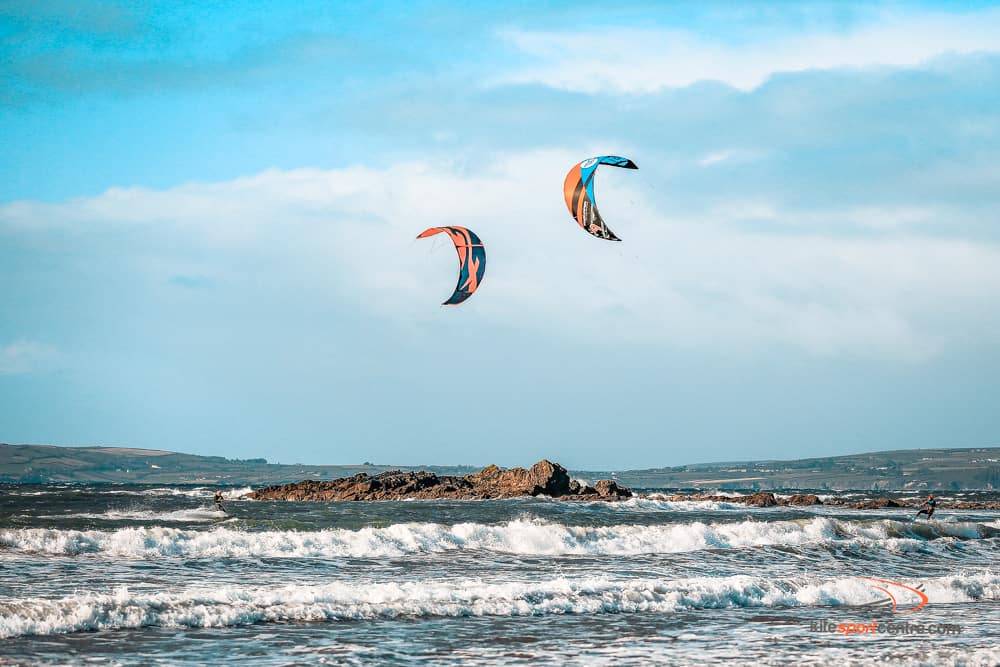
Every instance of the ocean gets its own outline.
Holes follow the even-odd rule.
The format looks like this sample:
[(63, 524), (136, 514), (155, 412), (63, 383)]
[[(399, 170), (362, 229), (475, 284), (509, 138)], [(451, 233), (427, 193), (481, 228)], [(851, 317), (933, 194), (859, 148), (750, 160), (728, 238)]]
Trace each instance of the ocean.
[(797, 664), (1000, 665), (1000, 511), (948, 510), (948, 494), (933, 521), (913, 523), (911, 510), (864, 511), (835, 506), (750, 508), (734, 502), (670, 502), (652, 493), (620, 503), (578, 503), (539, 498), (492, 501), (422, 501), (367, 503), (298, 503), (240, 500), (247, 489), (226, 489), (228, 515), (211, 510), (212, 488), (114, 485), (0, 485), (0, 665), (192, 665), (234, 663), (253, 665), (504, 665)]

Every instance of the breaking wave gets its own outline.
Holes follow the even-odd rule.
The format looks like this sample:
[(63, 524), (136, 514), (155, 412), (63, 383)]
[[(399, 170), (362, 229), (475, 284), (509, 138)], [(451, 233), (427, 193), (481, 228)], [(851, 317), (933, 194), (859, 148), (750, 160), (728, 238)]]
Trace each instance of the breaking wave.
[(37, 518), (65, 520), (79, 518), (113, 521), (149, 521), (182, 522), (189, 523), (218, 521), (232, 518), (231, 514), (209, 507), (177, 510), (166, 512), (158, 512), (147, 510), (111, 510), (101, 513), (74, 513), (59, 515), (38, 515)]
[(666, 500), (667, 495), (654, 493), (646, 497), (636, 496), (623, 501), (612, 503), (601, 503), (611, 510), (624, 511), (662, 511), (666, 510), (675, 511), (706, 511), (729, 510), (741, 510), (746, 512), (759, 509), (745, 504), (732, 502), (695, 500), (691, 501)]
[[(101, 491), (102, 494), (146, 496), (157, 497), (179, 497), (210, 498), (214, 495), (215, 489), (207, 487), (181, 488), (170, 487), (160, 487), (135, 491), (127, 491), (121, 490)], [(223, 496), (228, 500), (240, 499), (254, 490), (248, 486), (240, 488), (223, 490)]]
[[(139, 490), (114, 486), (110, 488), (98, 487), (102, 490), (96, 490), (92, 487), (81, 486), (71, 487), (54, 487), (38, 490), (24, 490), (14, 489), (5, 491), (7, 495), (24, 497), (62, 495), (67, 493), (124, 496), (151, 497), (177, 497), (212, 498), (217, 488), (204, 486), (194, 487), (158, 487)], [(236, 488), (223, 489), (223, 496), (228, 500), (241, 499), (253, 491), (251, 486)]]
[[(547, 582), (487, 583), (476, 580), (443, 581), (439, 580), (361, 585), (345, 583), (272, 587), (244, 586), (200, 587), (160, 593), (133, 592), (123, 587), (107, 593), (79, 593), (56, 599), (23, 598), (0, 600), (0, 638), (150, 626), (183, 627), (221, 627), (266, 622), (305, 622), (388, 618), (470, 616), (536, 616), (560, 614), (665, 613), (686, 609), (765, 608), (849, 606), (879, 602), (881, 595), (858, 578), (817, 579), (805, 577), (794, 579), (733, 576), (713, 578), (704, 577), (666, 581), (652, 579), (610, 580), (603, 578), (559, 579)], [(906, 581), (909, 586), (921, 586), (932, 603), (1000, 601), (1000, 575), (987, 571), (969, 575)]]
[(770, 522), (686, 523), (659, 525), (573, 526), (528, 519), (496, 524), (464, 523), (449, 525), (434, 523), (405, 523), (356, 530), (334, 529), (315, 531), (247, 531), (221, 526), (207, 531), (165, 527), (129, 527), (110, 531), (27, 528), (0, 531), (0, 549), (54, 555), (96, 554), (122, 558), (201, 557), (391, 557), (462, 550), (480, 550), (527, 555), (554, 556), (574, 555), (609, 556), (687, 552), (709, 549), (734, 549), (775, 545), (792, 546), (822, 543), (879, 544), (891, 549), (902, 549), (935, 539), (972, 540), (1000, 537), (1000, 530), (987, 524), (966, 522), (840, 521), (828, 517)]

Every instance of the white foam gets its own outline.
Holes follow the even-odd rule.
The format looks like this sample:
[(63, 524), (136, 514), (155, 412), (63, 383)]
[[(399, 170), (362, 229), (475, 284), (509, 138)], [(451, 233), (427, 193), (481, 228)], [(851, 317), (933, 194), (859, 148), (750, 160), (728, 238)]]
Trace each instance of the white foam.
[(55, 519), (83, 518), (116, 521), (122, 521), (126, 520), (143, 521), (184, 522), (188, 523), (216, 521), (232, 517), (226, 512), (207, 507), (185, 509), (168, 512), (156, 512), (148, 510), (111, 510), (101, 513), (70, 513), (59, 515), (40, 515), (36, 518)]
[(605, 503), (608, 507), (615, 510), (648, 511), (704, 511), (737, 510), (746, 511), (760, 509), (740, 503), (734, 503), (719, 501), (707, 501), (699, 500), (687, 501), (667, 500), (667, 494), (654, 493), (644, 497), (634, 496), (628, 500), (612, 503)]
[[(150, 496), (178, 496), (202, 498), (210, 497), (214, 496), (215, 489), (207, 487), (181, 488), (169, 487), (162, 487), (160, 488), (147, 489), (136, 493), (137, 495)], [(252, 487), (247, 486), (239, 488), (227, 490), (223, 492), (223, 497), (227, 500), (234, 500), (239, 499), (253, 491)]]
[(388, 557), (456, 550), (486, 550), (527, 555), (616, 555), (692, 551), (708, 548), (733, 548), (773, 544), (800, 544), (834, 538), (833, 521), (824, 517), (811, 520), (766, 523), (754, 522), (707, 524), (701, 522), (655, 526), (577, 527), (526, 519), (495, 525), (472, 523), (449, 525), (429, 523), (402, 523), (384, 527), (347, 530), (248, 532), (223, 528), (206, 531), (192, 531), (159, 526), (127, 528), (112, 531), (36, 529), (16, 529), (0, 532), (0, 545), (21, 551), (71, 555), (85, 553), (108, 554), (116, 557), (153, 558), (161, 556), (206, 557)]
[[(693, 578), (668, 581), (653, 579), (610, 580), (606, 578), (559, 579), (547, 582), (490, 583), (477, 580), (440, 580), (382, 583), (332, 583), (316, 586), (292, 585), (277, 587), (245, 586), (192, 587), (163, 593), (133, 592), (123, 587), (107, 593), (91, 592), (79, 593), (57, 599), (21, 598), (0, 600), (0, 637), (150, 626), (185, 627), (219, 627), (271, 621), (317, 621), (436, 616), (531, 616), (557, 614), (644, 613), (669, 613), (681, 609), (706, 609), (860, 605), (880, 601), (883, 596), (861, 579), (850, 577), (823, 580), (809, 577), (779, 580), (764, 577), (734, 576)], [(989, 571), (957, 577), (905, 581), (910, 586), (922, 585), (931, 603), (1000, 601), (1000, 576)]]
[[(191, 530), (159, 526), (121, 528), (113, 531), (28, 528), (0, 531), (0, 547), (23, 552), (63, 555), (91, 554), (120, 558), (199, 557), (399, 557), (411, 554), (446, 552), (456, 550), (477, 550), (541, 556), (585, 555), (596, 556), (688, 552), (709, 549), (731, 549), (775, 545), (789, 546), (826, 543), (878, 544), (897, 551), (920, 547), (928, 539), (949, 535), (965, 538), (981, 537), (981, 531), (994, 529), (970, 523), (937, 526), (896, 521), (852, 522), (817, 516), (810, 519), (766, 522), (752, 521), (721, 523), (696, 522), (660, 525), (620, 525), (600, 527), (570, 526), (525, 518), (500, 524), (463, 523), (451, 525), (431, 523), (403, 523), (382, 527), (312, 531), (269, 531), (249, 532), (221, 526), (210, 530)], [(212, 519), (222, 516), (210, 511), (205, 514)]]

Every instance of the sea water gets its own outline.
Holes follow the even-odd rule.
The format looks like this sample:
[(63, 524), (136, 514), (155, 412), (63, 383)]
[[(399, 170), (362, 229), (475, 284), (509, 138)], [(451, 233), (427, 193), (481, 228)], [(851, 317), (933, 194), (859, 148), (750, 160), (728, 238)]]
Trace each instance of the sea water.
[(949, 510), (947, 497), (933, 521), (912, 522), (912, 510), (860, 511), (837, 506), (749, 508), (735, 502), (672, 502), (652, 494), (618, 503), (565, 502), (543, 498), (494, 501), (427, 501), (360, 503), (255, 502), (241, 498), (250, 489), (226, 489), (228, 514), (212, 510), (213, 488), (112, 485), (0, 486), (0, 664), (135, 664), (194, 665), (235, 661), (260, 665), (351, 664), (589, 665), (594, 664), (811, 664), (1000, 665), (1000, 511)]

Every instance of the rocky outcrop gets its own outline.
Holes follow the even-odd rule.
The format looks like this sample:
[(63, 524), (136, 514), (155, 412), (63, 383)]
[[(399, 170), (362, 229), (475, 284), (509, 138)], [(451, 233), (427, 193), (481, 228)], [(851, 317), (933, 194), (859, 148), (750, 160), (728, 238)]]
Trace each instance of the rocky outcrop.
[[(785, 498), (776, 498), (773, 494), (765, 492), (750, 495), (734, 496), (695, 493), (691, 494), (656, 495), (655, 498), (670, 501), (707, 501), (732, 503), (758, 507), (783, 506), (801, 506), (824, 505), (873, 510), (895, 508), (906, 508), (915, 509), (920, 503), (887, 497), (882, 497), (856, 501), (833, 498), (824, 501), (814, 494), (798, 494)], [(1000, 510), (1000, 501), (955, 501), (939, 501), (937, 509), (988, 510)]]
[(632, 493), (628, 488), (619, 486), (617, 482), (613, 480), (600, 480), (595, 485), (594, 489), (599, 496), (611, 498), (624, 498), (631, 497)]
[(544, 495), (555, 497), (578, 494), (580, 489), (579, 483), (574, 487), (566, 470), (562, 466), (543, 459), (527, 470), (520, 467), (504, 470), (495, 465), (488, 466), (479, 472), (463, 478), (471, 483), (479, 498), (500, 498)]
[[(838, 499), (829, 499), (826, 504), (844, 506), (856, 509), (873, 509), (902, 508), (917, 509), (923, 502), (923, 498), (908, 500), (886, 497), (877, 498), (858, 501), (849, 501)], [(944, 509), (961, 510), (1000, 510), (1000, 502), (990, 500), (980, 501), (976, 500), (970, 501), (944, 500), (938, 499), (937, 511)]]
[(784, 500), (783, 504), (793, 506), (806, 506), (819, 505), (823, 504), (822, 500), (815, 494), (796, 494)]
[(778, 506), (778, 501), (772, 492), (758, 492), (742, 499), (742, 502), (747, 505), (757, 507), (767, 507)]
[(614, 501), (632, 497), (631, 491), (610, 480), (598, 481), (593, 488), (571, 480), (565, 467), (544, 459), (527, 470), (521, 467), (504, 470), (493, 464), (477, 472), (463, 477), (439, 476), (429, 472), (412, 472), (390, 471), (373, 476), (363, 473), (351, 477), (328, 481), (305, 480), (297, 483), (267, 487), (252, 492), (245, 497), (259, 500), (322, 501), (365, 501), (414, 499), (484, 499), (507, 498), (543, 495), (561, 499)]
[(668, 501), (699, 501), (722, 502), (747, 505), (757, 507), (768, 507), (786, 504), (783, 500), (779, 500), (770, 492), (758, 492), (751, 495), (734, 496), (705, 494), (675, 494), (661, 498)]
[(976, 510), (1000, 510), (1000, 502), (996, 501), (946, 501), (938, 504), (937, 509), (953, 509)]
[(885, 497), (858, 502), (852, 506), (857, 509), (872, 509), (899, 508), (912, 507), (908, 502)]

